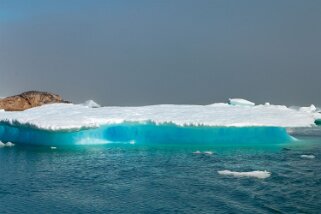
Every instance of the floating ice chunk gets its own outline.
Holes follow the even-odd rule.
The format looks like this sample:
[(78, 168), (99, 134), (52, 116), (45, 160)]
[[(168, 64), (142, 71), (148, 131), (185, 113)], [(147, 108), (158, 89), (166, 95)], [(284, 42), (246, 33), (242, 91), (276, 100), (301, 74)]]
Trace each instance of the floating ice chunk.
[(80, 105), (82, 105), (86, 106), (90, 108), (98, 108), (102, 106), (100, 105), (94, 101), (92, 100), (88, 100), (84, 103)]
[(53, 146), (49, 148), (53, 149), (51, 150), (54, 150), (58, 148)]
[(129, 142), (129, 144), (134, 145), (136, 142), (133, 140)]
[(0, 148), (5, 147), (5, 144), (4, 143), (0, 141)]
[(205, 151), (204, 154), (208, 155), (212, 155), (214, 153), (211, 151)]
[(10, 147), (14, 146), (16, 145), (11, 142), (7, 142), (5, 145), (5, 146)]
[(302, 155), (299, 157), (306, 159), (313, 159), (316, 157), (313, 155)]
[(268, 102), (267, 102), (263, 105), (268, 106), (272, 105)]
[(252, 177), (260, 179), (264, 179), (270, 177), (271, 175), (271, 173), (267, 171), (258, 171), (242, 172), (238, 172), (227, 170), (221, 170), (223, 171), (218, 171), (218, 174), (223, 175), (238, 177)]
[(255, 106), (255, 103), (249, 101), (244, 99), (239, 98), (235, 98), (231, 99), (230, 97), (229, 102), (230, 105), (241, 106)]
[(207, 155), (211, 155), (214, 153), (211, 151), (206, 151), (202, 152), (198, 150), (192, 153), (195, 154), (202, 154)]
[(194, 154), (201, 154), (202, 152), (198, 150), (194, 152), (192, 153)]

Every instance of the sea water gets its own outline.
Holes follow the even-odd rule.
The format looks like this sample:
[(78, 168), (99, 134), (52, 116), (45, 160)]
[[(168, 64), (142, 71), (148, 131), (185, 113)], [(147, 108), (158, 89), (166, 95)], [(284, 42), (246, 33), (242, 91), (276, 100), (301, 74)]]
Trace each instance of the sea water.
[[(18, 145), (0, 148), (0, 213), (319, 213), (321, 209), (321, 169), (320, 165), (321, 155), (321, 136), (308, 137), (296, 136), (298, 140), (284, 143), (276, 143), (272, 140), (268, 143), (255, 142), (239, 144), (236, 140), (227, 144), (184, 144), (172, 142), (167, 144), (161, 143), (114, 143), (102, 145), (46, 146), (30, 146)], [(219, 172), (225, 170), (232, 172), (267, 172), (271, 175), (264, 178), (257, 176), (236, 176)], [(303, 158), (302, 155), (313, 155), (315, 158)]]
[(112, 107), (90, 108), (86, 105), (58, 104), (47, 105), (20, 112), (0, 112), (0, 170), (0, 214), (5, 213), (319, 213), (321, 209), (321, 157), (321, 130), (318, 126), (321, 116), (314, 106), (299, 108), (292, 108), (276, 105), (254, 105), (239, 99), (234, 99), (231, 105), (222, 103), (207, 105), (160, 105), (137, 107)]

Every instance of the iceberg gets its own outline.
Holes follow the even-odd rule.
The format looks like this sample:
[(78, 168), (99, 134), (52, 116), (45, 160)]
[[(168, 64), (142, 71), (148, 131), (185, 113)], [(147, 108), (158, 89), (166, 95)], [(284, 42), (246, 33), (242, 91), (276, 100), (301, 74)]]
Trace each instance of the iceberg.
[(321, 115), (314, 112), (291, 109), (281, 105), (232, 105), (225, 103), (220, 103), (209, 105), (156, 105), (136, 107), (110, 107), (88, 108), (88, 106), (63, 103), (46, 105), (19, 112), (0, 111), (0, 140), (4, 142), (11, 142), (21, 144), (54, 145), (95, 144), (102, 144), (118, 142), (133, 143), (225, 143), (236, 141), (240, 143), (259, 142), (263, 143), (272, 142), (288, 142), (294, 139), (287, 132), (288, 128), (309, 127), (315, 127), (315, 119)]

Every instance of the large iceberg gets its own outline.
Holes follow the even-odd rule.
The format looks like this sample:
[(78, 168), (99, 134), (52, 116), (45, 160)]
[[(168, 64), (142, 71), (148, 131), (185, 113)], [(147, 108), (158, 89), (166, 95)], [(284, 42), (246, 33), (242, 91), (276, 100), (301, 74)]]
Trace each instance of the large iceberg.
[(286, 132), (286, 128), (309, 127), (315, 127), (315, 120), (321, 115), (314, 111), (305, 109), (297, 110), (278, 105), (257, 105), (253, 106), (243, 105), (231, 105), (224, 103), (207, 105), (156, 105), (137, 107), (112, 107), (90, 108), (84, 105), (64, 104), (51, 104), (19, 112), (0, 111), (0, 140), (5, 142), (10, 141), (16, 143), (41, 144), (51, 145), (58, 144), (95, 144), (115, 142), (180, 142), (187, 143), (204, 142), (208, 143), (217, 142), (229, 142), (235, 140), (247, 142), (252, 141), (288, 141), (292, 139)]

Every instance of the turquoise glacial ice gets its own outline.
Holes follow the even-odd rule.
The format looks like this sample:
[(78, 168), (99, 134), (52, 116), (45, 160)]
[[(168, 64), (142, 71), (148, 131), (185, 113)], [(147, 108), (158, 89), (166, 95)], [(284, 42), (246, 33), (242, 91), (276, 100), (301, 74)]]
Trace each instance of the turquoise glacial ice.
[(279, 127), (221, 127), (199, 126), (179, 126), (172, 124), (138, 123), (124, 123), (111, 125), (107, 125), (96, 128), (78, 130), (58, 131), (43, 130), (32, 127), (17, 125), (11, 125), (3, 123), (0, 126), (0, 140), (4, 142), (11, 142), (19, 144), (42, 145), (66, 145), (89, 144), (125, 143), (132, 143), (147, 144), (158, 143), (167, 144), (171, 143), (175, 144), (179, 143), (184, 144), (209, 144), (244, 143), (282, 143), (291, 141), (293, 139), (287, 132), (285, 128)]

